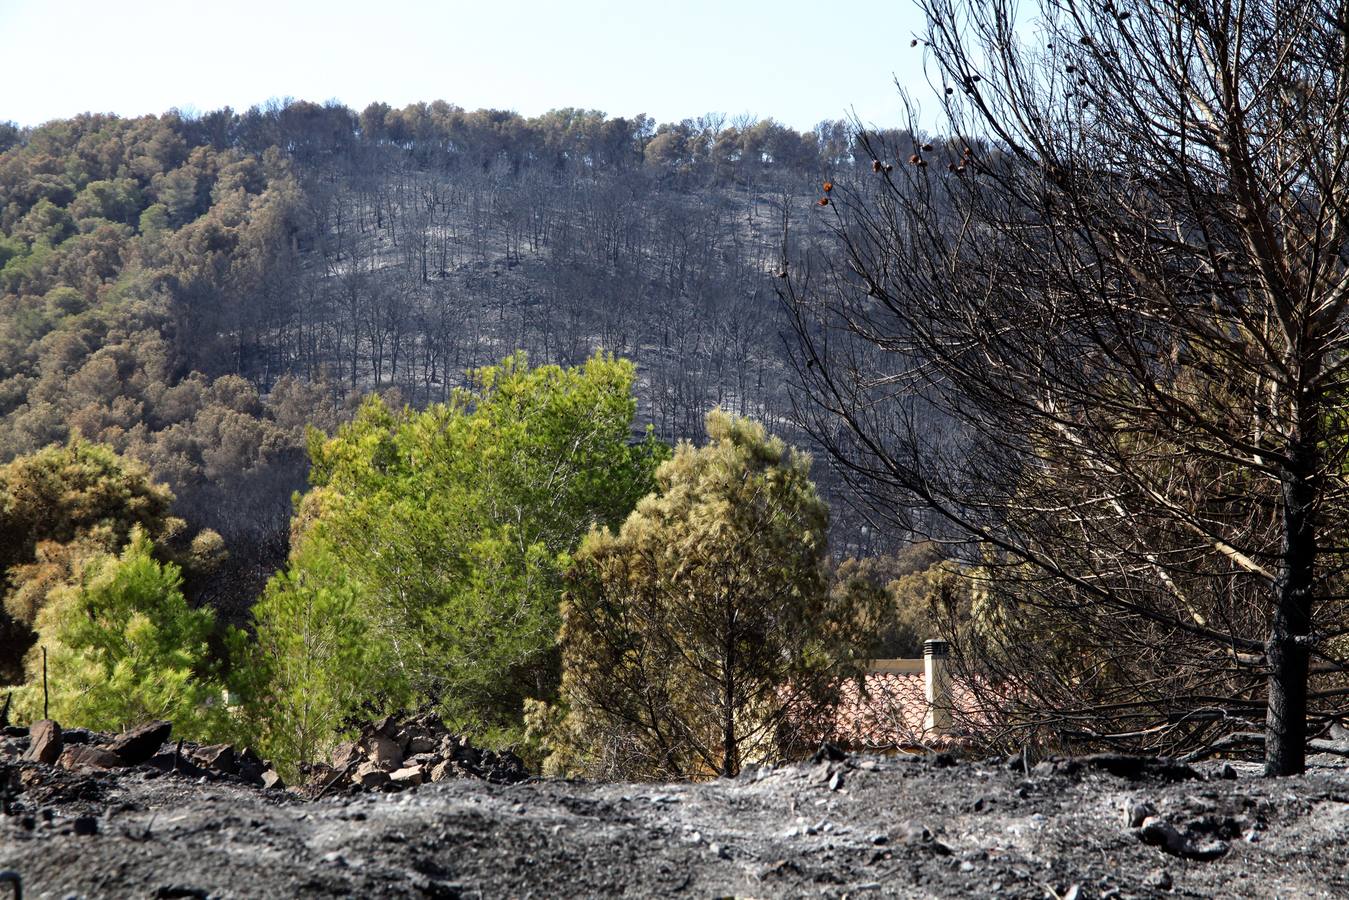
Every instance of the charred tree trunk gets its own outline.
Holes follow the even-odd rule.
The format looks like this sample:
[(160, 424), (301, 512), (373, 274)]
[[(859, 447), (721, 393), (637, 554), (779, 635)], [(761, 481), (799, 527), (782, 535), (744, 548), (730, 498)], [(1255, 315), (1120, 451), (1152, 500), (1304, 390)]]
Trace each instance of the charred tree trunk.
[(1281, 566), (1275, 582), (1275, 605), (1266, 653), (1269, 669), (1265, 756), (1265, 774), (1272, 776), (1296, 775), (1305, 771), (1310, 636), (1316, 560), (1318, 551), (1313, 474), (1315, 470), (1315, 443), (1304, 438), (1291, 453), (1282, 482), (1283, 492)]

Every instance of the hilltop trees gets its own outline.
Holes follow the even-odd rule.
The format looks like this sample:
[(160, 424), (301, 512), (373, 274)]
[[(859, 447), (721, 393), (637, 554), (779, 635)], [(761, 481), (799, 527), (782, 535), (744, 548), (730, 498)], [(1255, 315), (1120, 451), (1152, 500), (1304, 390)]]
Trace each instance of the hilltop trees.
[(1339, 3), (1044, 2), (1033, 27), (1018, 19), (1012, 3), (925, 0), (925, 41), (953, 141), (937, 146), (867, 140), (878, 170), (870, 183), (834, 193), (841, 262), (832, 281), (795, 285), (804, 379), (820, 405), (815, 428), (883, 515), (916, 501), (935, 512), (945, 531), (984, 544), (995, 592), (1047, 634), (1073, 634), (1074, 653), (1050, 654), (976, 630), (966, 635), (966, 659), (1007, 660), (1013, 720), (1052, 730), (1057, 738), (1169, 749), (1201, 749), (1235, 731), (1263, 744), (1268, 774), (1301, 772), (1308, 733), (1342, 707), (1323, 679), (1349, 664), (1337, 647), (1345, 623), (1345, 364), (1349, 139), (1349, 26)]
[(716, 774), (734, 776), (747, 760), (775, 758), (820, 736), (811, 714), (827, 706), (831, 693), (868, 655), (867, 615), (852, 602), (864, 594), (829, 594), (825, 561), (827, 511), (809, 478), (809, 458), (751, 422), (716, 410), (707, 417), (708, 444), (700, 449), (686, 443), (656, 473), (657, 487), (616, 530), (598, 527), (585, 538), (569, 574), (561, 634), (564, 708), (555, 712), (534, 711), (556, 756), (550, 765), (614, 777), (680, 777)]

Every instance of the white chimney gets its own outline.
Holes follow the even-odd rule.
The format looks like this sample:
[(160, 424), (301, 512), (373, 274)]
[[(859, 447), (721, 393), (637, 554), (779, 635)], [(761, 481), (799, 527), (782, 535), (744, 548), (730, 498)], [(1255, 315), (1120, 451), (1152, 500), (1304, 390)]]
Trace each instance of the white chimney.
[(941, 640), (926, 640), (924, 644), (924, 669), (927, 710), (924, 721), (924, 731), (930, 734), (941, 734), (949, 729), (952, 721), (951, 712), (951, 691), (948, 670), (949, 644)]

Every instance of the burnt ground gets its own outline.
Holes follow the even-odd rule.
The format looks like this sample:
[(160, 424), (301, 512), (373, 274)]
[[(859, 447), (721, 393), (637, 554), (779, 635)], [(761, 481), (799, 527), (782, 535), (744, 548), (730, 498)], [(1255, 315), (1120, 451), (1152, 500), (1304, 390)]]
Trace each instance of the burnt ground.
[[(403, 791), (305, 801), (287, 792), (137, 769), (77, 773), (26, 762), (17, 770), (20, 791), (0, 820), (0, 868), (20, 873), (24, 898), (251, 897), (557, 897), (561, 896), (922, 897), (1349, 897), (1349, 769), (1323, 764), (1304, 777), (1271, 781), (1209, 763), (1190, 779), (1181, 771), (1154, 767), (1132, 778), (1114, 774), (1131, 764), (1042, 763), (1028, 774), (1020, 766), (911, 758), (851, 757), (748, 771), (738, 779), (699, 784), (586, 784), (545, 780), (508, 785), (454, 779)], [(1125, 819), (1132, 804), (1135, 822), (1153, 812), (1155, 841), (1174, 835), (1172, 851), (1146, 843)]]

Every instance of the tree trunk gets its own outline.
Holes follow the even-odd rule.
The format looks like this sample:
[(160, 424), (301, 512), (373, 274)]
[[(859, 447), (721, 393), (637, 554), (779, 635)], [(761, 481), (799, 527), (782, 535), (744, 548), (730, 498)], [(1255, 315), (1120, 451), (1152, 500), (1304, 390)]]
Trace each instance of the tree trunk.
[(1310, 473), (1314, 471), (1315, 443), (1304, 438), (1295, 445), (1283, 476), (1282, 549), (1280, 570), (1275, 582), (1275, 606), (1271, 634), (1266, 647), (1269, 670), (1265, 757), (1265, 771), (1268, 776), (1297, 775), (1305, 771), (1305, 750), (1307, 735), (1307, 706), (1311, 612), (1317, 549), (1314, 504), (1315, 490)]
[(733, 777), (738, 774), (739, 766), (735, 724), (735, 620), (734, 603), (728, 596), (726, 604), (725, 639), (723, 661), (723, 760), (720, 775), (724, 777)]

